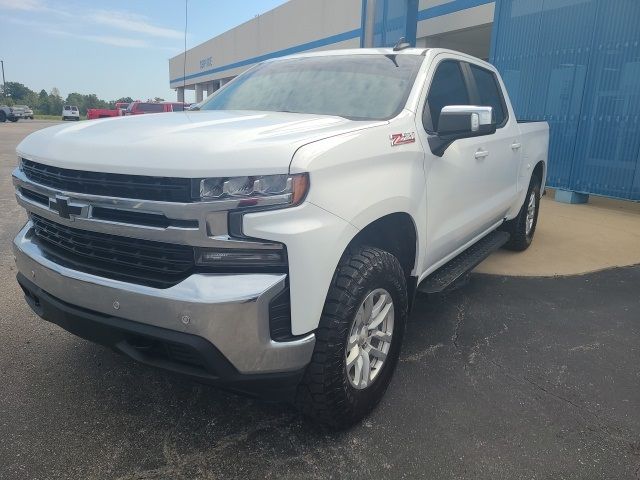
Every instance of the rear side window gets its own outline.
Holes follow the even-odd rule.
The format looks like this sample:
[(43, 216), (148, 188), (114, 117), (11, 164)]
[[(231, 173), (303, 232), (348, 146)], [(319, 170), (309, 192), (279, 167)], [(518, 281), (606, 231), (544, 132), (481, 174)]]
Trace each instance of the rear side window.
[(451, 105), (469, 105), (469, 96), (462, 72), (461, 67), (459, 62), (451, 60), (441, 62), (438, 66), (431, 85), (427, 99), (428, 106), (431, 116), (433, 131), (437, 131), (440, 113), (443, 107)]
[(498, 83), (496, 77), (493, 72), (470, 64), (472, 74), (476, 84), (481, 106), (489, 106), (493, 108), (495, 122), (499, 127), (503, 125), (507, 117), (506, 106)]
[(143, 112), (155, 113), (159, 112), (163, 112), (164, 110), (163, 104), (155, 103), (141, 103), (138, 105), (138, 109)]

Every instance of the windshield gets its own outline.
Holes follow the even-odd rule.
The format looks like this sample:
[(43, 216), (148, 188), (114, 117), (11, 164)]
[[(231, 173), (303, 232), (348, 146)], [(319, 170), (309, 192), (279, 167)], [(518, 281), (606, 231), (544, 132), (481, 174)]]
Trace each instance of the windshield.
[(380, 55), (355, 55), (312, 57), (279, 60), (258, 65), (237, 78), (234, 82), (217, 92), (201, 105), (201, 110), (246, 110), (334, 115), (356, 120), (385, 120), (396, 116), (404, 106), (423, 58), (416, 55)]

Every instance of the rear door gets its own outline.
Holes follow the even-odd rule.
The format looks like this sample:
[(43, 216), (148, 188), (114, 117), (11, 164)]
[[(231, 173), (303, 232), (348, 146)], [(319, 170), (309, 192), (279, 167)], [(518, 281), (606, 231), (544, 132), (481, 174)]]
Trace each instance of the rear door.
[(514, 115), (510, 115), (500, 82), (496, 73), (482, 66), (471, 63), (466, 63), (462, 66), (466, 71), (469, 80), (472, 105), (487, 106), (492, 107), (497, 129), (495, 134), (476, 139), (481, 147), (487, 154), (484, 160), (483, 181), (487, 198), (486, 207), (493, 218), (503, 218), (513, 205), (517, 195), (517, 183), (521, 160), (522, 146), (519, 127)]

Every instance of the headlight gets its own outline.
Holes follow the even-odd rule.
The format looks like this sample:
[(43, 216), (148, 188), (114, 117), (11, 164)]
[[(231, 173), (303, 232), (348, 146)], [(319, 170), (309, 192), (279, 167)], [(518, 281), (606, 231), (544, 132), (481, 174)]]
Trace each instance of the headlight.
[(285, 205), (290, 206), (297, 205), (303, 201), (308, 191), (309, 185), (308, 173), (291, 175), (286, 174), (276, 175), (232, 177), (222, 178), (206, 178), (196, 180), (194, 196), (203, 201), (224, 200), (234, 199), (239, 200), (238, 207), (268, 205)]

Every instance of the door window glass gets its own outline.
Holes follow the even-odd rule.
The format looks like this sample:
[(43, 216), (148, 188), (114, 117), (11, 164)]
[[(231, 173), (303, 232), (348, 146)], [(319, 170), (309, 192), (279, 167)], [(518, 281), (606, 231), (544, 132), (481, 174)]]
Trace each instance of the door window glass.
[(494, 120), (498, 126), (502, 126), (507, 116), (501, 91), (495, 76), (491, 71), (478, 67), (474, 65), (470, 65), (471, 69), (477, 88), (481, 106), (489, 106), (493, 108)]
[(439, 64), (431, 84), (427, 100), (431, 116), (433, 129), (435, 132), (438, 127), (439, 117), (443, 107), (451, 105), (469, 105), (469, 96), (459, 62), (447, 60)]

